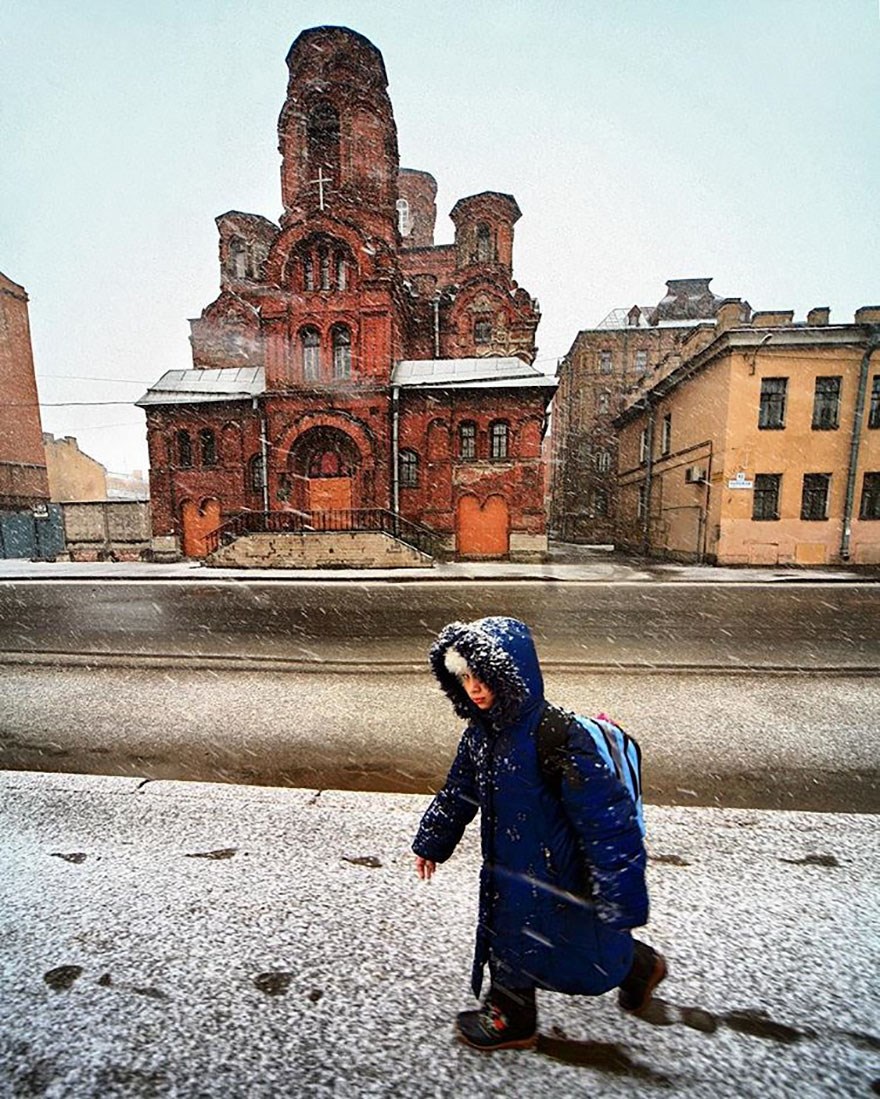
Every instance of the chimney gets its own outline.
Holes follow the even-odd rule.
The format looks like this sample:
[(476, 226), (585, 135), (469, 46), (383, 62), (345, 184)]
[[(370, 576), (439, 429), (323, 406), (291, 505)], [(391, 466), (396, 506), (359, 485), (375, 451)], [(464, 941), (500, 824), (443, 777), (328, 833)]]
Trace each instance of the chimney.
[(740, 298), (727, 298), (720, 302), (717, 309), (716, 318), (717, 332), (722, 332), (748, 322), (743, 316), (743, 304)]
[(830, 312), (830, 307), (816, 307), (807, 312), (807, 324), (811, 326), (826, 326), (829, 324)]
[(880, 324), (880, 304), (873, 306), (863, 306), (856, 310), (854, 319), (856, 324), (869, 324), (873, 325)]
[(759, 328), (780, 327), (791, 325), (793, 323), (794, 311), (775, 311), (772, 310), (756, 312), (753, 316), (752, 321), (754, 326)]

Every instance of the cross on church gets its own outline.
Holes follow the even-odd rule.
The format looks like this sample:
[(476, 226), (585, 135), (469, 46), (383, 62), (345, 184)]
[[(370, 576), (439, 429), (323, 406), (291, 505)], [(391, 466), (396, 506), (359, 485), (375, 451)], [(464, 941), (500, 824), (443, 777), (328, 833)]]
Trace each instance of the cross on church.
[(323, 175), (323, 166), (319, 166), (317, 178), (309, 182), (309, 185), (317, 185), (319, 192), (319, 210), (325, 211), (325, 201), (324, 194), (326, 185), (328, 191), (331, 189), (328, 185), (331, 181), (332, 177)]

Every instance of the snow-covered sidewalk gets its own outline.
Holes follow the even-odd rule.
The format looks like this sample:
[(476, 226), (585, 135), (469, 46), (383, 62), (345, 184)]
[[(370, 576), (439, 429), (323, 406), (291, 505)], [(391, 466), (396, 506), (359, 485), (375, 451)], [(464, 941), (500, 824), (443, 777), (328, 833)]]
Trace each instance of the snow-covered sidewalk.
[(467, 988), (476, 899), (477, 829), (429, 884), (416, 880), (408, 847), (426, 797), (160, 782), (93, 776), (0, 772), (0, 1095), (53, 1097), (236, 1096), (554, 1096), (866, 1096), (880, 1073), (876, 965), (880, 889), (876, 817), (648, 807), (653, 917), (643, 936), (667, 954), (671, 971), (646, 1018), (624, 1017), (611, 994), (594, 1000), (539, 994), (542, 1037), (537, 1051), (480, 1055), (457, 1044), (451, 1035), (454, 1013), (471, 1004)]

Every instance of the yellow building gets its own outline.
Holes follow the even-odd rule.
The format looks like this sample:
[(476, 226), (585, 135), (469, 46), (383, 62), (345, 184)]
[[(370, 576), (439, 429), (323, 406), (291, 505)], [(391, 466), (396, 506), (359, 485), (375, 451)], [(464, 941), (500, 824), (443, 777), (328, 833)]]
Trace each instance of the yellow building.
[(880, 355), (880, 306), (859, 308), (852, 323), (830, 324), (827, 308), (811, 310), (805, 323), (794, 323), (792, 312), (757, 312), (744, 323), (742, 302), (732, 298), (719, 306), (713, 341), (688, 348), (688, 339), (629, 400), (614, 424), (619, 431), (619, 503), (617, 544), (626, 549), (677, 559), (731, 564), (812, 565), (831, 563), (880, 564)]
[(51, 501), (62, 503), (67, 502), (102, 501), (108, 498), (106, 478), (108, 473), (103, 465), (80, 450), (76, 438), (68, 436), (58, 439), (46, 431), (43, 436)]

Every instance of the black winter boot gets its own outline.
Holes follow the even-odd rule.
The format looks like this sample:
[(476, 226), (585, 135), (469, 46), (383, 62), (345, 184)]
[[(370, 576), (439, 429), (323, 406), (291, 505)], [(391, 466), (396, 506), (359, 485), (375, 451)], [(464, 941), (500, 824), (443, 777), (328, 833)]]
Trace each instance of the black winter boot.
[(500, 1049), (531, 1048), (537, 1043), (537, 1015), (534, 989), (517, 990), (492, 988), (486, 997), (481, 1008), (477, 1010), (460, 1012), (457, 1017), (458, 1038), (471, 1047), (487, 1052)]
[(664, 957), (646, 944), (638, 940), (634, 940), (634, 956), (631, 968), (627, 976), (619, 986), (618, 1003), (621, 1009), (630, 1013), (637, 1014), (645, 1010), (650, 1002), (654, 990), (667, 975), (667, 964)]

